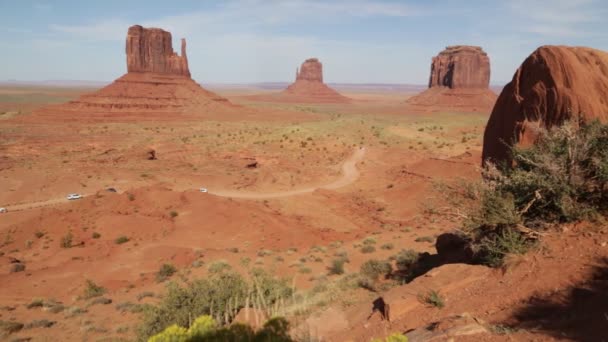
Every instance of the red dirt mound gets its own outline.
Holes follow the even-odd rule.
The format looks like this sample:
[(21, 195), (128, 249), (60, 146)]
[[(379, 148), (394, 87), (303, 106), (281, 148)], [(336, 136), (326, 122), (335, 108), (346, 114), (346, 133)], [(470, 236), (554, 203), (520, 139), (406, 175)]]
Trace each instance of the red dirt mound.
[(83, 119), (88, 120), (104, 118), (123, 119), (134, 117), (139, 119), (172, 117), (184, 113), (203, 115), (210, 113), (215, 115), (228, 112), (233, 113), (238, 107), (233, 105), (226, 99), (203, 88), (191, 79), (186, 52), (186, 42), (182, 38), (181, 57), (173, 51), (170, 33), (158, 28), (146, 28), (136, 25), (129, 28), (126, 41), (127, 73), (109, 85), (93, 93), (84, 95), (77, 100), (62, 105), (46, 107), (36, 112), (34, 116), (38, 119), (46, 117), (50, 119)]
[(542, 46), (532, 53), (517, 70), (511, 82), (505, 86), (498, 99), (490, 117), (484, 134), (483, 153), (482, 157), (484, 161), (491, 160), (497, 162), (509, 160), (509, 146), (519, 142), (530, 143), (536, 139), (535, 127), (549, 127), (560, 124), (571, 118), (579, 118), (587, 121), (597, 119), (605, 122), (608, 118), (608, 52), (584, 47), (552, 46)]
[(496, 95), (489, 89), (490, 71), (490, 63), (488, 55), (480, 47), (470, 46), (449, 46), (432, 59), (431, 72), (429, 83), (429, 89), (418, 95), (408, 99), (408, 104), (417, 107), (441, 107), (461, 111), (489, 111), (496, 99)]

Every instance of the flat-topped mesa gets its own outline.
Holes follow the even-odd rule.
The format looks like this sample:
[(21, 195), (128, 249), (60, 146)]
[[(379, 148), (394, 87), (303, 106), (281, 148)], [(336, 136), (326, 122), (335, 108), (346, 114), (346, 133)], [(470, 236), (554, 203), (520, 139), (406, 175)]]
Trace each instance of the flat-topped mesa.
[(429, 88), (436, 87), (447, 87), (452, 89), (465, 88), (473, 88), (488, 89), (490, 78), (490, 61), (488, 56), (481, 47), (473, 46), (455, 45), (457, 46), (449, 46), (432, 59), (431, 72), (429, 83)]
[(323, 83), (323, 79), (322, 64), (317, 58), (311, 58), (303, 62), (299, 70), (296, 71), (296, 81), (300, 80), (304, 80)]
[(144, 28), (139, 25), (129, 27), (126, 42), (127, 68), (128, 72), (152, 73), (176, 75), (190, 77), (186, 52), (186, 43), (185, 39), (181, 39), (181, 57), (173, 50), (171, 33), (158, 28)]

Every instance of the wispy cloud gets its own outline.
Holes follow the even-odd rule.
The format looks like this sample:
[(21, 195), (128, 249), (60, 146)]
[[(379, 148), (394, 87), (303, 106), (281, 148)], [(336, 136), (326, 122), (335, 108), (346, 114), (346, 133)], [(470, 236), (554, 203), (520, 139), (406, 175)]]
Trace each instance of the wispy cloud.
[(523, 31), (544, 36), (562, 37), (566, 36), (570, 37), (583, 35), (589, 33), (585, 25), (597, 22), (605, 19), (608, 14), (604, 11), (598, 10), (597, 6), (598, 0), (554, 0), (549, 2), (541, 0), (512, 0), (508, 2), (509, 9), (513, 12), (516, 18), (520, 18), (520, 27)]

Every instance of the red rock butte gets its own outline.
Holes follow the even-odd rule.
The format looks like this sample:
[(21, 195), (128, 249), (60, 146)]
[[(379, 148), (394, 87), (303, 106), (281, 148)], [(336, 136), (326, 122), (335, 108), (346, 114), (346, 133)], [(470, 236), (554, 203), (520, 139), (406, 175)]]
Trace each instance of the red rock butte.
[(296, 78), (295, 82), (288, 86), (282, 93), (288, 99), (298, 102), (316, 102), (341, 103), (350, 102), (349, 98), (342, 95), (330, 87), (323, 83), (323, 67), (321, 62), (316, 58), (311, 58), (306, 60), (296, 72)]
[(496, 94), (489, 89), (490, 73), (490, 61), (488, 56), (481, 47), (457, 45), (459, 46), (449, 46), (432, 59), (429, 83), (429, 89), (409, 99), (408, 104), (419, 107), (443, 107), (463, 111), (490, 111), (496, 100)]
[(52, 119), (81, 119), (85, 120), (96, 119), (137, 119), (156, 118), (169, 119), (177, 116), (192, 115), (196, 116), (211, 113), (218, 115), (237, 108), (226, 99), (203, 88), (191, 78), (187, 59), (185, 38), (181, 42), (181, 56), (173, 51), (171, 33), (158, 28), (144, 28), (138, 25), (129, 27), (126, 41), (127, 73), (109, 85), (93, 93), (84, 95), (76, 100), (60, 105), (46, 107), (34, 113), (36, 118), (45, 117)]
[(533, 52), (516, 71), (511, 82), (504, 87), (493, 109), (485, 130), (484, 137), (482, 159), (486, 161), (510, 163), (510, 147), (519, 143), (524, 145), (533, 143), (536, 138), (539, 127), (549, 128), (570, 119), (586, 121), (597, 119), (604, 122), (608, 121), (608, 52), (584, 47), (554, 46), (542, 46)]

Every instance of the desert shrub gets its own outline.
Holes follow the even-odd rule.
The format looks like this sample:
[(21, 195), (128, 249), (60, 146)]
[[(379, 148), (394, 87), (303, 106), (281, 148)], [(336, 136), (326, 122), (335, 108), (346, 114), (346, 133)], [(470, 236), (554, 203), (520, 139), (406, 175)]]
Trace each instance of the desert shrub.
[(0, 320), (0, 337), (7, 337), (4, 335), (10, 335), (8, 334), (16, 333), (23, 329), (24, 325), (24, 324), (18, 322), (8, 321), (4, 321)]
[(257, 268), (252, 270), (251, 275), (251, 283), (250, 298), (260, 298), (263, 308), (272, 305), (281, 299), (290, 297), (293, 293), (293, 288), (290, 287), (288, 280), (272, 276), (262, 269)]
[(262, 341), (285, 342), (291, 342), (295, 341), (289, 335), (289, 322), (283, 318), (277, 317), (273, 318), (266, 322), (262, 328), (255, 333), (251, 327), (241, 324), (235, 324), (225, 327), (218, 327), (213, 318), (207, 315), (203, 315), (196, 319), (188, 329), (176, 325), (172, 325), (156, 335), (150, 338), (147, 342), (200, 342), (241, 341)]
[(115, 244), (123, 244), (129, 241), (130, 239), (128, 237), (124, 236), (121, 236), (115, 239)]
[(387, 244), (383, 244), (380, 248), (384, 250), (390, 250), (394, 249), (394, 244), (390, 243), (385, 243)]
[(376, 244), (376, 240), (372, 237), (369, 237), (365, 239), (364, 238), (363, 243), (365, 245), (372, 245)]
[(225, 271), (228, 271), (232, 269), (232, 267), (227, 261), (223, 260), (217, 260), (208, 265), (208, 271), (211, 273), (221, 273)]
[(85, 288), (81, 297), (81, 299), (88, 299), (101, 296), (106, 293), (106, 289), (96, 284), (92, 281), (90, 280), (86, 280)]
[(94, 239), (98, 239), (102, 236), (97, 232), (93, 232), (92, 234), (92, 238)]
[(371, 259), (362, 264), (360, 270), (360, 274), (365, 277), (374, 281), (378, 280), (381, 275), (383, 276), (392, 273), (392, 267), (390, 263), (386, 261), (377, 260), (375, 259)]
[(177, 211), (171, 211), (170, 213), (170, 217), (173, 218), (177, 217), (179, 215)]
[(332, 262), (329, 268), (329, 274), (332, 275), (340, 275), (344, 273), (344, 265), (347, 259), (340, 257), (332, 260)]
[(419, 253), (413, 250), (409, 249), (410, 250), (402, 250), (396, 255), (395, 262), (397, 270), (403, 273), (408, 273), (412, 271), (419, 259)]
[(73, 234), (70, 232), (69, 232), (61, 238), (60, 243), (60, 247), (63, 248), (71, 248), (73, 243)]
[(367, 254), (375, 252), (376, 249), (375, 248), (373, 245), (363, 245), (365, 246), (361, 247), (360, 252), (364, 254)]
[(540, 130), (536, 143), (529, 147), (515, 147), (511, 149), (512, 165), (497, 167), (491, 164), (487, 165), (483, 171), (484, 181), (478, 191), (479, 204), (467, 212), (465, 226), (473, 241), (473, 248), (480, 262), (493, 266), (502, 266), (505, 255), (512, 254), (523, 254), (533, 246), (539, 235), (534, 232), (554, 224), (577, 221), (583, 219), (593, 219), (605, 214), (608, 207), (608, 126), (595, 121), (588, 124), (567, 122), (563, 125), (549, 130)]
[(408, 342), (408, 340), (407, 336), (404, 335), (399, 333), (394, 333), (384, 338), (386, 339), (373, 339), (372, 342)]
[(166, 280), (172, 276), (173, 274), (177, 272), (177, 269), (171, 264), (163, 264), (160, 268), (156, 275), (156, 281), (158, 282), (162, 282)]
[(193, 281), (184, 288), (174, 283), (169, 283), (166, 294), (158, 305), (147, 305), (144, 310), (141, 324), (138, 330), (140, 341), (161, 332), (172, 325), (183, 328), (200, 329), (192, 328), (196, 322), (192, 322), (192, 318), (207, 314), (220, 325), (230, 323), (241, 308), (245, 307), (248, 303), (257, 302), (261, 308), (269, 308), (279, 301), (292, 295), (292, 290), (286, 280), (274, 278), (261, 270), (255, 269), (251, 272), (251, 282), (247, 280), (237, 273), (229, 272), (212, 273), (208, 278)]
[(439, 292), (434, 290), (431, 290), (427, 292), (427, 293), (419, 295), (419, 299), (420, 301), (429, 305), (432, 306), (439, 308), (443, 308), (445, 306), (445, 302), (443, 298)]
[(30, 309), (43, 307), (44, 303), (44, 300), (42, 299), (35, 299), (26, 305), (27, 310), (28, 309)]
[(415, 240), (415, 242), (427, 242), (431, 243), (434, 242), (434, 238), (429, 236), (425, 236), (423, 237), (417, 237)]

